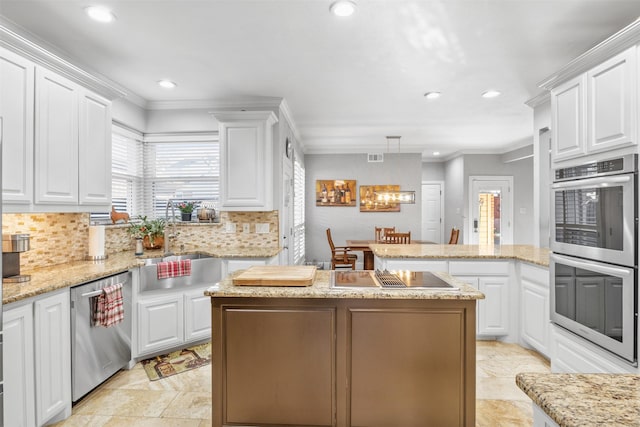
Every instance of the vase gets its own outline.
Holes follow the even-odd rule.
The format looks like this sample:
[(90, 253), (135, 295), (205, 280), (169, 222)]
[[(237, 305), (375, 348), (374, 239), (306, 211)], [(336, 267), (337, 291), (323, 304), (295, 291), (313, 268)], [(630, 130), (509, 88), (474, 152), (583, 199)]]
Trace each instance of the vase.
[(189, 222), (191, 221), (192, 213), (183, 213), (185, 212), (181, 213), (181, 220), (184, 222)]
[(144, 236), (143, 241), (143, 245), (145, 249), (157, 249), (162, 248), (162, 247), (164, 243), (164, 236), (162, 235), (155, 235), (157, 236), (153, 236), (153, 241), (148, 237), (150, 236)]

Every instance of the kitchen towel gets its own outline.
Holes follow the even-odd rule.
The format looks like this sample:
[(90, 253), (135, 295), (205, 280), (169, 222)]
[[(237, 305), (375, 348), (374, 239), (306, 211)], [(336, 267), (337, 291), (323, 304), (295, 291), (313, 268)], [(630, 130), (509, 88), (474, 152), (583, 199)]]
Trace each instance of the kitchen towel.
[(105, 225), (96, 225), (94, 226), (89, 226), (89, 232), (88, 257), (104, 257), (105, 253)]
[(119, 323), (124, 320), (124, 310), (122, 290), (123, 284), (120, 283), (109, 285), (104, 287), (101, 294), (95, 298), (94, 317), (94, 325), (99, 326), (109, 327)]
[(191, 259), (186, 259), (184, 260), (175, 261), (159, 262), (157, 265), (157, 275), (158, 279), (163, 279), (175, 277), (186, 276), (191, 276)]

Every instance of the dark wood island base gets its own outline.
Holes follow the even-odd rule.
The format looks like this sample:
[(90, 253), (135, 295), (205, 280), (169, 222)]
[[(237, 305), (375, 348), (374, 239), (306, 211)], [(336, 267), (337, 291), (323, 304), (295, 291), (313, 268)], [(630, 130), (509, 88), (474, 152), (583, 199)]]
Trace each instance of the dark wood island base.
[[(475, 308), (477, 295), (472, 299), (349, 298), (342, 295), (336, 298), (282, 297), (217, 296), (211, 288), (212, 312), (213, 426), (421, 426), (475, 426)], [(254, 292), (258, 296), (264, 289)]]

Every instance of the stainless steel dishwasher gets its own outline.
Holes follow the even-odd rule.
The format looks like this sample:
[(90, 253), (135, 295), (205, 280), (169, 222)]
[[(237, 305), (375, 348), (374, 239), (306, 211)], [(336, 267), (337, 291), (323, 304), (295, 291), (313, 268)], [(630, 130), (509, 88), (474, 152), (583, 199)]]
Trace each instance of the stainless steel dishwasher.
[[(74, 403), (120, 369), (126, 366), (131, 359), (132, 292), (131, 285), (131, 272), (125, 272), (71, 288), (72, 379), (72, 399)], [(122, 282), (123, 288), (124, 318), (122, 322), (109, 327), (93, 326), (93, 299), (99, 296), (105, 286)]]

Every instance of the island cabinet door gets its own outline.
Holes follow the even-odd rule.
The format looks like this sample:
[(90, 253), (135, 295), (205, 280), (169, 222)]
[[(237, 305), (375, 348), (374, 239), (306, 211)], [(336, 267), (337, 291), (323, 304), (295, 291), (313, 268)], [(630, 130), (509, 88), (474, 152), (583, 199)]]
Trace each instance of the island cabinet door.
[(331, 426), (335, 423), (335, 308), (295, 307), (273, 308), (224, 308), (222, 315), (222, 333), (225, 338), (223, 347), (222, 388), (227, 392), (222, 411), (223, 425)]
[(350, 393), (347, 425), (372, 427), (381, 426), (474, 426), (475, 399), (474, 360), (471, 364), (468, 358), (475, 358), (474, 344), (464, 338), (475, 339), (474, 321), (467, 318), (475, 314), (473, 310), (468, 311), (463, 308), (408, 308), (349, 309), (348, 341), (351, 347), (349, 362)]

